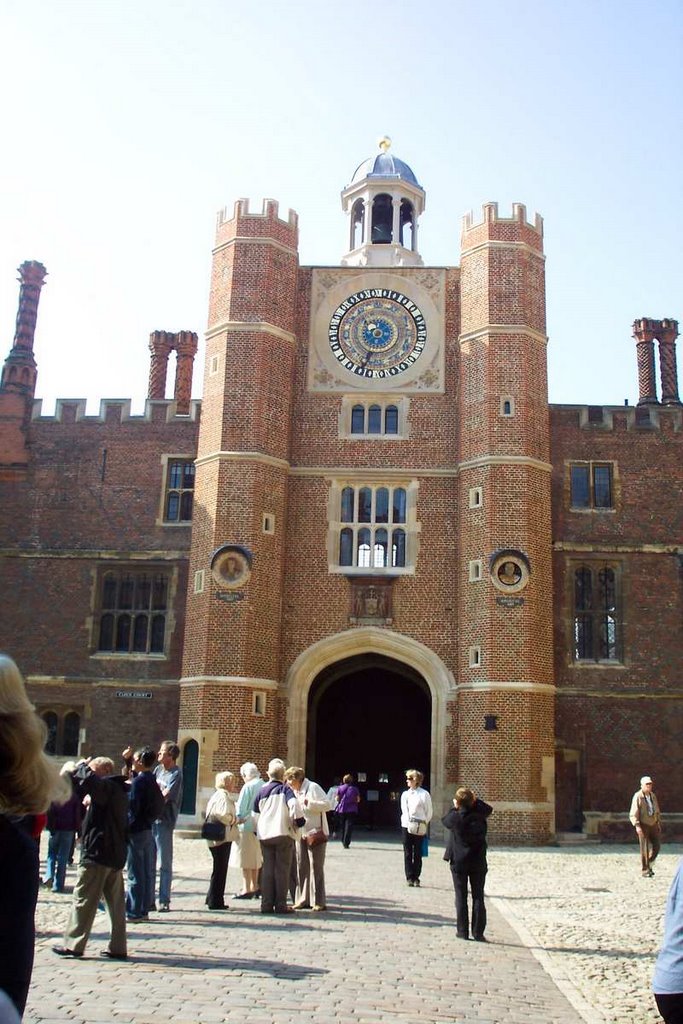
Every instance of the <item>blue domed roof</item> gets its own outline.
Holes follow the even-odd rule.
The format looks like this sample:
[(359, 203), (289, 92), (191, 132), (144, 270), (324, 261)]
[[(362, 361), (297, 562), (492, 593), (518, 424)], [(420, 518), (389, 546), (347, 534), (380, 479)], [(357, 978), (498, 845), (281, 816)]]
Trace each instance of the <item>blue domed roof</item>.
[(362, 180), (367, 177), (396, 177), (409, 182), (421, 189), (421, 187), (412, 170), (406, 163), (387, 152), (380, 152), (377, 156), (369, 158), (361, 163), (357, 168), (352, 178), (351, 184)]

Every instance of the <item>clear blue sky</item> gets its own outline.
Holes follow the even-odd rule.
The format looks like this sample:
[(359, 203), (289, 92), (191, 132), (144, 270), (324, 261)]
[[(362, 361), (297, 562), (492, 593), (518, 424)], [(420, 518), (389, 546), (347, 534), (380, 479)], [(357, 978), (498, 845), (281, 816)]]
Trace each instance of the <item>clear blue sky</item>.
[[(683, 318), (682, 202), (683, 6), (680, 0), (423, 0), (243, 2), (232, 0), (2, 0), (0, 7), (0, 121), (4, 153), (0, 169), (0, 358), (4, 359), (12, 343), (18, 293), (15, 268), (27, 258), (43, 261), (50, 273), (42, 295), (35, 349), (44, 411), (51, 411), (56, 397), (87, 397), (94, 413), (101, 397), (130, 397), (139, 413), (146, 393), (150, 330), (205, 330), (210, 256), (217, 210), (241, 197), (273, 197), (299, 213), (302, 264), (336, 264), (346, 249), (347, 229), (338, 194), (384, 132), (393, 137), (393, 153), (408, 162), (427, 191), (427, 208), (420, 224), (420, 250), (426, 264), (458, 264), (461, 215), (493, 199), (506, 214), (515, 200), (544, 215), (546, 233), (550, 401), (619, 404), (639, 397), (631, 321), (640, 316)], [(194, 396), (201, 395), (201, 365), (195, 374)]]

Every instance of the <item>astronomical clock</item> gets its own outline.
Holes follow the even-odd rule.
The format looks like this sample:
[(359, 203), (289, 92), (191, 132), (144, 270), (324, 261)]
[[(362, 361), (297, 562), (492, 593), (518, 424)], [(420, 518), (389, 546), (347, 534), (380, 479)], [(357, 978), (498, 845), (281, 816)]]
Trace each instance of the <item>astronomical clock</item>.
[(366, 392), (394, 390), (439, 392), (443, 390), (443, 368), (444, 274), (439, 270), (410, 269), (402, 274), (387, 270), (359, 274), (358, 270), (317, 270), (313, 271), (309, 375), (309, 388), (315, 391), (362, 391)]

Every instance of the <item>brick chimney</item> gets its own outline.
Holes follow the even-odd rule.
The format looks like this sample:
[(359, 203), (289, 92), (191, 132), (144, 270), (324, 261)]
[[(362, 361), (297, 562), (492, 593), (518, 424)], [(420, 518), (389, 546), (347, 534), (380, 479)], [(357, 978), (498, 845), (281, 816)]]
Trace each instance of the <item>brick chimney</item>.
[(18, 268), (20, 285), (19, 303), (13, 345), (4, 365), (0, 382), (0, 390), (16, 392), (33, 400), (35, 393), (37, 370), (33, 349), (38, 307), (40, 295), (47, 271), (41, 263), (34, 261), (26, 261)]
[(26, 261), (18, 268), (20, 285), (19, 303), (14, 340), (10, 353), (5, 361), (0, 380), (0, 473), (6, 479), (25, 478), (30, 454), (27, 444), (27, 432), (36, 387), (37, 371), (33, 348), (40, 292), (47, 272), (41, 263), (34, 261)]
[(168, 362), (171, 351), (176, 351), (177, 357), (174, 397), (177, 404), (176, 411), (181, 414), (189, 413), (191, 394), (193, 364), (198, 345), (198, 337), (196, 333), (188, 331), (174, 333), (163, 331), (155, 331), (150, 334), (149, 346), (151, 354), (148, 397), (153, 400), (163, 400), (165, 396)]
[(658, 335), (661, 383), (662, 393), (662, 403), (666, 405), (680, 404), (678, 389), (676, 357), (676, 339), (678, 335), (678, 322), (668, 318), (661, 321)]

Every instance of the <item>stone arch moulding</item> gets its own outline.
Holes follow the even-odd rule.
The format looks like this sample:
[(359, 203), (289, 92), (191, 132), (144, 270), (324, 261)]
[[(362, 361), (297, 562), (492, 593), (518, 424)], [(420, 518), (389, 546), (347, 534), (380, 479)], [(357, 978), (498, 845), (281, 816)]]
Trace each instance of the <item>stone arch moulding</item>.
[(291, 763), (304, 764), (306, 746), (308, 697), (312, 684), (323, 669), (340, 660), (367, 653), (380, 654), (412, 667), (423, 677), (429, 688), (432, 700), (431, 733), (431, 787), (436, 819), (440, 818), (439, 808), (445, 806), (445, 738), (448, 724), (447, 701), (455, 696), (455, 681), (451, 672), (437, 655), (422, 643), (408, 636), (375, 627), (366, 627), (338, 633), (319, 641), (302, 652), (289, 668), (285, 681), (285, 691), (288, 703), (287, 746), (288, 757)]

